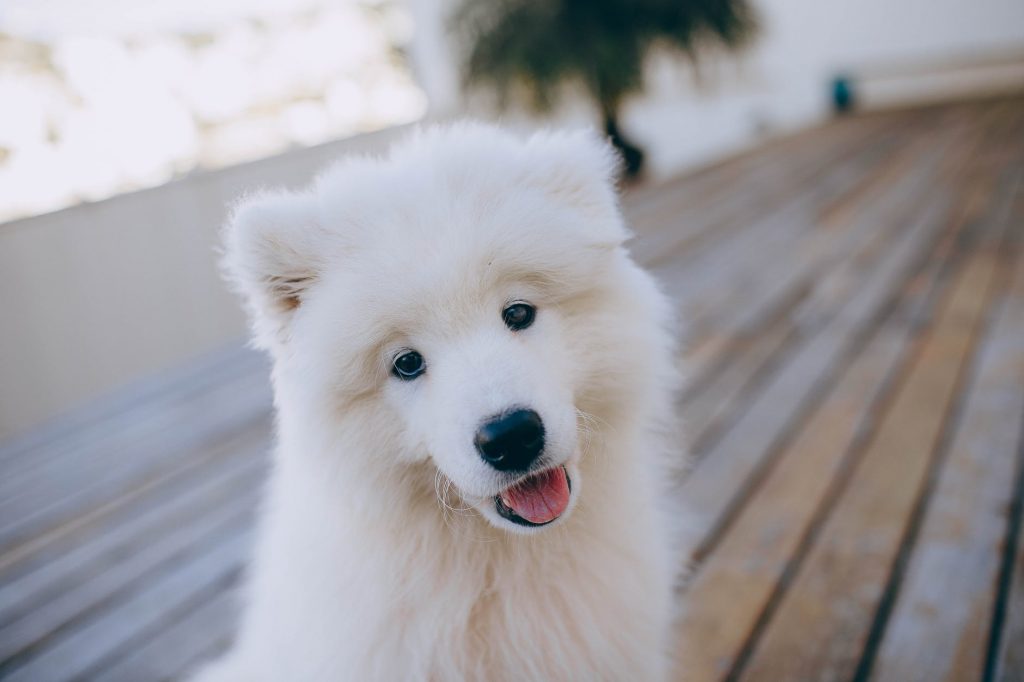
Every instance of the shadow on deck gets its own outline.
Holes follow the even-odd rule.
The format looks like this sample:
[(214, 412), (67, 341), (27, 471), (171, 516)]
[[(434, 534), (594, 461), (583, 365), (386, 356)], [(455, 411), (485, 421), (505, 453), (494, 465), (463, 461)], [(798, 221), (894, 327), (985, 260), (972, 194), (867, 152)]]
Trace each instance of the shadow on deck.
[[(680, 402), (699, 462), (684, 485), (703, 536), (679, 642), (690, 680), (1024, 680), (1024, 544), (1020, 540), (1024, 467), (1024, 99), (970, 103), (846, 118), (663, 185), (636, 190), (624, 200), (638, 260), (652, 268), (690, 320), (689, 384)], [(266, 362), (248, 350), (230, 349), (194, 367), (160, 378), (0, 448), (0, 677), (11, 680), (150, 680), (176, 677), (228, 645), (236, 615), (237, 588), (272, 436)]]

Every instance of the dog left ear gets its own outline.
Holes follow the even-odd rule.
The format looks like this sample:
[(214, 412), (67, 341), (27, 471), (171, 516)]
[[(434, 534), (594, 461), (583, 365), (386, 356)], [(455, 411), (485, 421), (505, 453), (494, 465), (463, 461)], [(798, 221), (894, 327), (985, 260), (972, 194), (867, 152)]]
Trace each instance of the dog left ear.
[(534, 181), (550, 195), (575, 207), (587, 216), (599, 244), (618, 246), (630, 236), (621, 219), (616, 188), (616, 179), (619, 175), (621, 160), (612, 147), (592, 130), (582, 129), (568, 132), (542, 132), (535, 135), (528, 141), (534, 153), (529, 156), (538, 161), (531, 170)]
[(326, 235), (317, 221), (315, 200), (313, 195), (287, 192), (265, 192), (244, 198), (236, 204), (224, 229), (224, 254), (222, 265), (225, 278), (244, 298), (249, 311), (257, 345), (268, 349), (287, 336), (287, 328), (310, 286), (315, 282), (322, 269)]

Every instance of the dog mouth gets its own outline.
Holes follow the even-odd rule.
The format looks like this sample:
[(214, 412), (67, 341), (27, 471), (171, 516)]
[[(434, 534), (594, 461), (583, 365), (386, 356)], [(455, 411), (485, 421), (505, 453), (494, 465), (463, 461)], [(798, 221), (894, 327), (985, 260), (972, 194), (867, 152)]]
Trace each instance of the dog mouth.
[(570, 478), (564, 464), (531, 475), (519, 481), (494, 497), (496, 511), (503, 518), (520, 526), (537, 527), (552, 523), (564, 514), (570, 503), (572, 486)]

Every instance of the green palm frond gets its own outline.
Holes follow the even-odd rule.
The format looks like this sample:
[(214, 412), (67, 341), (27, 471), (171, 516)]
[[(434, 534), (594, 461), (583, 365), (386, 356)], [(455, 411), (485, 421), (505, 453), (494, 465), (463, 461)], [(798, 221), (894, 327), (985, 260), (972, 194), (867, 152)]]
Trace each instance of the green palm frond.
[(644, 60), (653, 47), (663, 45), (681, 50), (693, 58), (703, 43), (717, 43), (730, 47), (740, 46), (752, 33), (756, 23), (747, 0), (466, 0), (454, 17), (454, 26), (464, 45), (464, 75), (468, 83), (492, 85), (504, 101), (517, 90), (525, 91), (534, 107), (543, 111), (554, 104), (562, 84), (572, 81), (581, 83), (604, 111), (614, 110), (626, 95), (642, 89)]

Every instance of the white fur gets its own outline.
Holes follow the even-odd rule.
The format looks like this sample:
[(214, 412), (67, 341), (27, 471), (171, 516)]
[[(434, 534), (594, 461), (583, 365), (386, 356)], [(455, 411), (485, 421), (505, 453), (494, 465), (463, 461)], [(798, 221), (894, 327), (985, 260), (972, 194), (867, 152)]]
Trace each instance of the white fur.
[[(682, 565), (668, 489), (671, 469), (685, 457), (671, 426), (677, 375), (668, 305), (652, 281), (630, 258), (613, 186), (614, 154), (590, 133), (542, 133), (523, 140), (484, 124), (462, 124), (425, 131), (394, 147), (386, 158), (344, 159), (302, 193), (267, 192), (243, 199), (226, 229), (225, 272), (247, 302), (257, 344), (271, 352), (278, 419), (278, 445), (248, 590), (249, 602), (234, 650), (204, 673), (203, 680), (659, 680), (669, 673), (675, 579)], [(482, 420), (513, 405), (529, 405), (541, 415), (547, 431), (546, 464), (566, 464), (572, 479), (572, 508), (551, 527), (521, 529), (495, 514), (493, 498), (510, 480), (487, 466), (473, 448), (473, 432)], [(403, 348), (415, 348), (426, 358), (426, 374), (403, 383), (389, 373), (393, 356)], [(501, 310), (518, 299), (538, 306), (535, 324), (513, 333), (502, 324)]]

